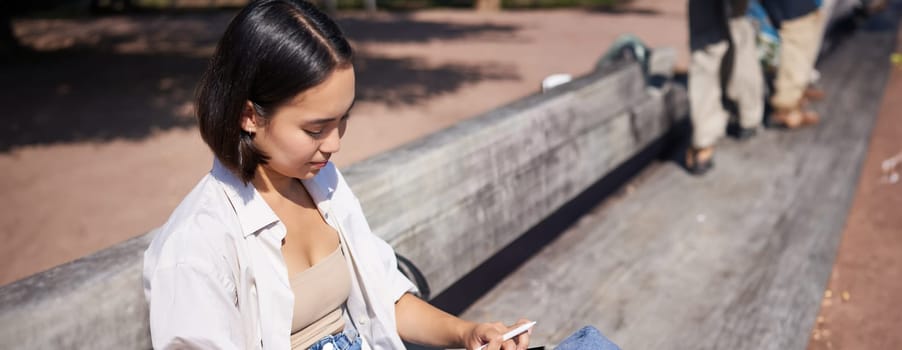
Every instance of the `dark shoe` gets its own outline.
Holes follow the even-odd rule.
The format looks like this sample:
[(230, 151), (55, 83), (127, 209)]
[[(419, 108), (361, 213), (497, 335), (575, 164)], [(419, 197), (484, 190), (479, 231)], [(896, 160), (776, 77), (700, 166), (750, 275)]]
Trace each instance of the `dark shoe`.
[(693, 148), (688, 148), (686, 155), (685, 164), (687, 171), (693, 175), (700, 176), (708, 172), (713, 166), (713, 147), (708, 147), (699, 149)]
[(790, 129), (795, 129), (807, 126), (818, 124), (820, 120), (819, 114), (817, 112), (810, 110), (803, 110), (800, 108), (776, 110), (769, 120), (769, 126), (772, 127)]
[(726, 134), (738, 140), (743, 141), (749, 139), (753, 137), (757, 134), (757, 126), (749, 127), (744, 127), (737, 121), (728, 123), (726, 130)]
[(739, 128), (736, 133), (736, 138), (741, 141), (745, 141), (757, 135), (757, 128)]

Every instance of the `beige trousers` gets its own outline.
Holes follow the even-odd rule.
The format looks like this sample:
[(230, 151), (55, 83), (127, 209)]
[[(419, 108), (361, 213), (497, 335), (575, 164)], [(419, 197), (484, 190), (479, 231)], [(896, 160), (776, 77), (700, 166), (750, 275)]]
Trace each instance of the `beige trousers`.
[(823, 32), (823, 17), (820, 10), (795, 19), (783, 21), (780, 30), (781, 44), (780, 61), (774, 86), (775, 91), (771, 99), (771, 103), (775, 109), (790, 109), (798, 107), (802, 97), (810, 81), (810, 77), (818, 52)]
[[(724, 40), (692, 52), (689, 73), (690, 116), (693, 127), (693, 147), (698, 148), (710, 147), (725, 134), (729, 116), (722, 103), (722, 93), (720, 71), (729, 43)], [(756, 32), (751, 22), (745, 17), (729, 19), (730, 32), (735, 46), (732, 77), (726, 89), (728, 97), (738, 103), (739, 121), (742, 128), (754, 128), (761, 124), (764, 111), (764, 83), (756, 45)]]

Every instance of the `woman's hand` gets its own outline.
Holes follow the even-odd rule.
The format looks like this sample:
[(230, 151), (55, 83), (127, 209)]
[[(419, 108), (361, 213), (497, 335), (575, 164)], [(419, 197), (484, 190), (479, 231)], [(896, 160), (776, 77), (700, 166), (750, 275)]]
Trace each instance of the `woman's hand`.
[(465, 334), (464, 341), (465, 345), (468, 350), (473, 350), (478, 349), (481, 345), (486, 345), (485, 350), (526, 350), (529, 344), (529, 336), (533, 330), (531, 329), (507, 341), (502, 342), (503, 334), (521, 325), (531, 321), (525, 319), (521, 319), (514, 325), (508, 327), (500, 323), (486, 323), (476, 324)]
[(512, 339), (502, 343), (503, 333), (530, 321), (523, 319), (519, 320), (517, 324), (507, 327), (500, 323), (476, 323), (464, 320), (449, 314), (408, 293), (403, 295), (395, 304), (398, 331), (402, 339), (406, 341), (430, 347), (445, 348), (458, 348), (465, 347), (470, 350), (474, 350), (483, 345), (487, 345), (485, 350), (524, 350), (528, 348), (530, 330)]

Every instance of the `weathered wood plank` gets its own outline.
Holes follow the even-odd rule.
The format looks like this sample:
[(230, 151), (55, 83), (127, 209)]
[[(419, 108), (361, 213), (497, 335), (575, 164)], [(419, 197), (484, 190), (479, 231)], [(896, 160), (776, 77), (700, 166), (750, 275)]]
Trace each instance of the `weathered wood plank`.
[(703, 178), (693, 178), (673, 164), (660, 164), (646, 170), (631, 193), (593, 211), (470, 308), (463, 316), (472, 319), (512, 319), (523, 316), (539, 321), (532, 337), (537, 344), (552, 344), (585, 324), (594, 324), (625, 349), (803, 349), (816, 316), (854, 190), (888, 69), (887, 58), (894, 45), (897, 12), (874, 20), (884, 24), (866, 26), (824, 60), (820, 68), (830, 99), (818, 107), (825, 117), (823, 124), (812, 129), (789, 132), (768, 131), (744, 144), (726, 141), (718, 150), (715, 170)]
[[(385, 155), (352, 166), (344, 173), (363, 204), (369, 221), (375, 232), (388, 240), (398, 252), (416, 262), (435, 292), (440, 292), (582, 191), (653, 140), (665, 134), (673, 122), (666, 113), (664, 94), (647, 88), (639, 64), (633, 64), (604, 76), (591, 75), (546, 95), (536, 95), (470, 120)], [(387, 168), (384, 164), (404, 164)]]
[(144, 299), (141, 274), (144, 251), (152, 239), (153, 231), (76, 261), (59, 266), (39, 274), (0, 288), (0, 349), (150, 349), (148, 309)]

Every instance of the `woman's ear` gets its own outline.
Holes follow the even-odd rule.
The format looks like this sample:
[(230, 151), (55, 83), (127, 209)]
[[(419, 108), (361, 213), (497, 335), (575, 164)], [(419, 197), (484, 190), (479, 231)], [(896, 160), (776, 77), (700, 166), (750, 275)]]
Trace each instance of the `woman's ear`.
[(245, 107), (242, 111), (241, 118), (241, 127), (244, 131), (252, 134), (256, 133), (259, 125), (260, 118), (257, 114), (252, 102), (250, 101), (246, 101)]

